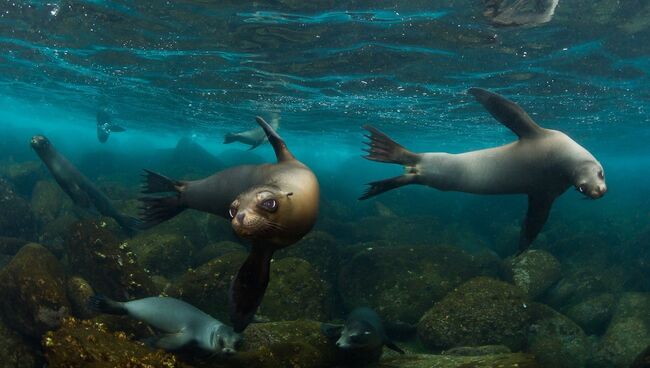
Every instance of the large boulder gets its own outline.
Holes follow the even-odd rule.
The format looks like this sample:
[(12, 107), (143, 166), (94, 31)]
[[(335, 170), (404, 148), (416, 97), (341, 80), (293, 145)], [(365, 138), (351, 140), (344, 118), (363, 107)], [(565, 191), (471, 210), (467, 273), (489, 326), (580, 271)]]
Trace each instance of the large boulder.
[(248, 250), (242, 245), (238, 243), (231, 241), (225, 241), (220, 241), (209, 244), (200, 249), (195, 253), (192, 261), (194, 267), (200, 266), (208, 262), (213, 259), (220, 257), (228, 253), (235, 252), (244, 252)]
[(565, 314), (584, 329), (585, 333), (601, 335), (606, 330), (613, 313), (616, 306), (617, 298), (615, 294), (609, 293), (600, 293), (589, 297), (565, 309)]
[(0, 174), (10, 180), (15, 186), (20, 195), (26, 197), (30, 195), (34, 186), (38, 180), (46, 176), (47, 172), (44, 165), (39, 161), (25, 161), (21, 162), (15, 162), (5, 165), (0, 166)]
[(332, 285), (336, 284), (336, 280), (339, 273), (341, 262), (341, 257), (339, 253), (339, 247), (336, 239), (326, 232), (320, 231), (312, 231), (296, 244), (278, 251), (274, 256), (275, 258), (294, 257), (300, 258), (309, 262), (322, 277)]
[(485, 345), (504, 345), (515, 351), (521, 350), (526, 345), (526, 330), (530, 322), (530, 313), (526, 296), (520, 289), (513, 285), (485, 277), (477, 277), (465, 283), (444, 297), (441, 301), (437, 303), (423, 316), (418, 325), (418, 336), (426, 346), (432, 349), (447, 349), (460, 346)]
[(519, 287), (527, 294), (530, 299), (535, 299), (560, 279), (561, 273), (560, 263), (554, 256), (547, 252), (542, 250), (528, 250), (511, 259), (508, 263), (511, 271), (514, 284)]
[(0, 273), (0, 314), (5, 323), (16, 331), (30, 338), (39, 339), (42, 334), (48, 330), (56, 328), (61, 324), (63, 318), (69, 315), (71, 309), (66, 294), (66, 281), (64, 269), (57, 259), (43, 246), (31, 243), (24, 246)]
[(32, 212), (27, 201), (17, 194), (15, 188), (7, 179), (0, 177), (0, 236), (14, 237), (32, 240), (34, 240), (37, 226)]
[(497, 354), (474, 356), (461, 356), (441, 355), (419, 354), (412, 354), (384, 357), (376, 367), (381, 368), (466, 368), (535, 368), (539, 367), (533, 355), (521, 353), (504, 353), (502, 354)]
[(19, 335), (10, 329), (0, 320), (0, 367), (5, 368), (31, 368), (43, 366), (42, 359), (37, 350), (35, 349)]
[(172, 277), (184, 273), (190, 267), (194, 251), (194, 246), (188, 238), (182, 234), (168, 233), (161, 233), (154, 231), (150, 231), (140, 234), (127, 241), (130, 247), (136, 255), (140, 265), (154, 274), (160, 274), (168, 277)]
[(52, 180), (39, 180), (36, 184), (31, 195), (31, 201), (30, 203), (32, 211), (40, 223), (44, 225), (54, 220), (61, 214), (62, 210), (65, 206), (71, 206), (72, 203), (57, 183)]
[(91, 296), (96, 295), (91, 285), (84, 279), (78, 276), (68, 278), (66, 285), (68, 298), (72, 308), (73, 315), (79, 318), (88, 319), (97, 313), (91, 309), (88, 302)]

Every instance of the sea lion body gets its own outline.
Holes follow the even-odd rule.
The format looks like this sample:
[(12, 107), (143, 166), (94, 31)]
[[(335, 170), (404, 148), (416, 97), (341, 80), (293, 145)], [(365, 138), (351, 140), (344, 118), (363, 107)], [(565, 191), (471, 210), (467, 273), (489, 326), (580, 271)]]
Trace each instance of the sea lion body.
[(412, 153), (370, 125), (365, 127), (370, 133), (366, 158), (375, 161), (401, 164), (405, 166), (405, 175), (371, 183), (369, 190), (359, 199), (366, 199), (392, 189), (409, 184), (427, 185), (443, 191), (458, 191), (477, 194), (528, 194), (528, 210), (522, 228), (519, 244), (520, 251), (525, 250), (534, 241), (547, 219), (554, 200), (571, 186), (590, 198), (595, 199), (602, 197), (607, 190), (602, 166), (591, 153), (562, 132), (542, 128), (535, 123), (521, 107), (501, 96), (479, 88), (472, 88), (468, 91), (498, 120), (518, 135), (519, 140), (503, 146), (458, 154), (440, 153)]
[(56, 181), (63, 190), (71, 199), (75, 205), (87, 211), (91, 211), (94, 209), (102, 215), (113, 218), (126, 232), (133, 232), (138, 228), (139, 224), (138, 220), (120, 213), (112, 204), (109, 198), (105, 195), (86, 177), (71, 163), (55, 149), (49, 140), (43, 136), (34, 136), (31, 141), (31, 145), (39, 157), (46, 165)]
[(94, 296), (89, 303), (94, 309), (106, 314), (126, 314), (133, 318), (146, 323), (165, 334), (152, 340), (152, 346), (170, 351), (178, 351), (187, 348), (197, 348), (206, 352), (217, 353), (234, 353), (236, 345), (241, 338), (231, 328), (195, 307), (183, 301), (169, 297), (152, 297), (123, 302), (117, 302), (101, 296)]
[[(246, 144), (251, 146), (248, 150), (252, 150), (256, 148), (267, 141), (268, 141), (265, 131), (262, 128), (258, 127), (246, 131), (235, 133), (229, 133), (224, 136), (224, 144), (229, 144), (234, 142), (238, 142)], [(279, 120), (276, 116), (270, 120), (270, 125), (273, 129), (273, 130), (277, 131), (279, 127)]]
[(502, 0), (485, 0), (486, 10), (485, 15), (490, 18), (492, 23), (497, 26), (533, 26), (549, 22), (554, 16), (555, 10), (559, 3), (559, 0), (515, 0), (510, 2)]
[(126, 130), (122, 127), (113, 123), (109, 115), (106, 111), (102, 110), (98, 111), (96, 116), (97, 126), (97, 138), (100, 143), (105, 143), (108, 139), (111, 132), (122, 132)]

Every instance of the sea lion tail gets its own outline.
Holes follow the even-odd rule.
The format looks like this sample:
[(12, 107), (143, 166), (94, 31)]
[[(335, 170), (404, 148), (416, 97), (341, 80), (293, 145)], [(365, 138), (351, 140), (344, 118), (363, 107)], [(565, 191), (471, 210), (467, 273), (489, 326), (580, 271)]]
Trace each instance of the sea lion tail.
[(224, 144), (229, 144), (235, 142), (237, 139), (238, 134), (236, 133), (227, 133), (224, 137), (223, 145)]
[(172, 192), (176, 194), (165, 197), (159, 197), (147, 196), (139, 198), (143, 205), (141, 208), (142, 212), (140, 218), (138, 226), (139, 229), (147, 229), (176, 216), (185, 209), (180, 200), (180, 189), (183, 185), (183, 183), (166, 177), (157, 173), (145, 169), (145, 180), (142, 193), (146, 194), (159, 193), (168, 193)]
[(362, 127), (371, 133), (368, 135), (363, 135), (370, 140), (365, 142), (364, 142), (368, 147), (363, 150), (368, 153), (364, 158), (374, 161), (399, 164), (406, 166), (415, 166), (420, 160), (419, 155), (408, 150), (393, 140), (387, 135), (370, 125), (366, 125)]
[(100, 294), (97, 294), (90, 297), (88, 301), (88, 307), (92, 310), (105, 314), (124, 315), (129, 313), (122, 303), (112, 300), (105, 296)]
[(383, 180), (368, 183), (369, 187), (367, 189), (361, 197), (359, 197), (359, 200), (364, 200), (375, 196), (390, 190), (406, 185), (415, 183), (417, 175), (413, 174), (407, 174)]

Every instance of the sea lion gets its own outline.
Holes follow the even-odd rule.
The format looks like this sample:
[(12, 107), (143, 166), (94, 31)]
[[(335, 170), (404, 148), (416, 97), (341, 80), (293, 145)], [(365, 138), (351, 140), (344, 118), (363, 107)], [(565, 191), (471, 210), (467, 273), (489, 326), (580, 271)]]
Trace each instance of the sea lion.
[[(253, 129), (242, 132), (236, 133), (229, 133), (224, 136), (224, 144), (229, 144), (235, 142), (235, 141), (250, 145), (249, 150), (253, 150), (268, 140), (265, 132), (262, 128), (258, 127)], [(279, 118), (276, 116), (271, 119), (270, 125), (276, 133), (279, 127)]]
[(268, 283), (270, 262), (273, 252), (296, 242), (311, 230), (317, 218), (319, 203), (319, 186), (316, 177), (308, 167), (296, 159), (288, 149), (285, 143), (267, 122), (257, 116), (256, 121), (264, 130), (275, 151), (277, 164), (245, 165), (228, 168), (201, 180), (189, 181), (176, 181), (147, 170), (144, 194), (173, 192), (172, 196), (159, 197), (143, 196), (143, 227), (147, 228), (169, 219), (188, 208), (210, 213), (229, 219), (236, 234), (252, 243), (251, 253), (240, 269), (232, 284), (230, 292), (230, 317), (236, 332), (241, 332), (250, 322), (261, 301)]
[(484, 0), (486, 8), (484, 15), (489, 18), (494, 25), (499, 26), (508, 26), (537, 25), (549, 22), (553, 16), (559, 0), (516, 0), (512, 1), (496, 0)]
[(364, 307), (354, 309), (349, 315), (344, 325), (326, 324), (321, 324), (321, 331), (330, 338), (337, 338), (336, 346), (345, 352), (345, 360), (349, 363), (368, 363), (378, 361), (382, 353), (383, 345), (401, 354), (405, 352), (389, 339), (386, 334), (380, 318), (376, 312), (369, 308)]
[(150, 325), (164, 333), (147, 341), (151, 346), (169, 351), (180, 351), (195, 348), (207, 353), (215, 354), (231, 354), (236, 352), (236, 346), (242, 337), (231, 328), (195, 307), (183, 301), (169, 297), (151, 297), (124, 302), (118, 302), (101, 295), (95, 295), (90, 298), (89, 305), (92, 309), (105, 314), (126, 315)]
[(364, 126), (370, 132), (366, 159), (404, 165), (406, 169), (405, 175), (371, 183), (369, 188), (360, 199), (366, 199), (395, 188), (409, 184), (427, 185), (443, 191), (458, 191), (479, 194), (528, 194), (528, 209), (521, 232), (519, 243), (519, 252), (528, 248), (541, 230), (547, 219), (554, 200), (572, 185), (581, 193), (590, 198), (595, 199), (602, 197), (607, 190), (602, 166), (593, 155), (562, 132), (543, 128), (536, 124), (521, 107), (499, 95), (479, 88), (472, 88), (468, 90), (493, 116), (516, 134), (520, 140), (503, 146), (458, 154), (438, 153), (412, 153), (372, 126)]
[(74, 204), (88, 212), (94, 213), (93, 209), (105, 216), (111, 217), (128, 233), (132, 233), (139, 227), (139, 220), (123, 214), (113, 207), (109, 198), (105, 195), (87, 178), (63, 156), (58, 152), (47, 138), (40, 135), (31, 138), (31, 146), (48, 168), (56, 181), (66, 194), (70, 197)]
[(116, 124), (112, 123), (111, 119), (108, 113), (103, 110), (99, 110), (96, 115), (97, 129), (97, 137), (100, 143), (105, 143), (108, 139), (111, 132), (122, 132), (126, 130), (126, 129)]

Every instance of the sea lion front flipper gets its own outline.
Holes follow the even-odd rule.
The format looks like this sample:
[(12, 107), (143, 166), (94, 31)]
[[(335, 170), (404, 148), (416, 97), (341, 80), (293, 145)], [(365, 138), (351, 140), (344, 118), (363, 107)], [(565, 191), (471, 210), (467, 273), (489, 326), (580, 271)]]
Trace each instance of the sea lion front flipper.
[(522, 226), (519, 243), (519, 253), (525, 251), (535, 239), (543, 227), (548, 218), (555, 197), (546, 195), (528, 195), (528, 207), (526, 217)]
[(474, 87), (469, 89), (467, 92), (474, 96), (495, 119), (503, 124), (516, 134), (520, 139), (525, 138), (534, 138), (542, 134), (544, 130), (532, 120), (528, 114), (518, 105), (502, 96), (484, 89)]
[(240, 333), (250, 324), (254, 317), (255, 313), (260, 305), (269, 281), (270, 263), (273, 252), (264, 246), (254, 245), (248, 257), (238, 272), (230, 287), (229, 300), (229, 309), (230, 319), (235, 332)]
[(172, 334), (165, 334), (148, 338), (145, 342), (147, 345), (155, 348), (159, 348), (168, 351), (175, 351), (187, 346), (193, 338), (190, 334), (183, 332), (179, 332)]
[(257, 122), (261, 127), (264, 131), (275, 152), (278, 162), (293, 160), (296, 159), (288, 149), (284, 141), (266, 121), (259, 116), (255, 118)]
[(327, 337), (331, 339), (338, 338), (339, 338), (341, 334), (344, 327), (343, 325), (338, 324), (322, 323), (320, 327), (321, 332)]
[(386, 339), (386, 340), (384, 343), (385, 346), (392, 350), (397, 352), (401, 354), (405, 354), (405, 352), (400, 348), (392, 341), (388, 339)]

